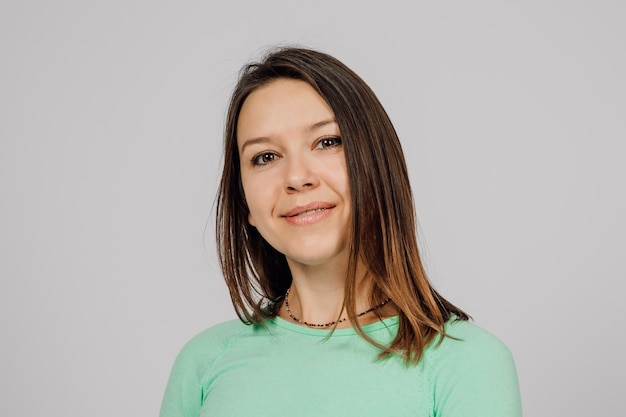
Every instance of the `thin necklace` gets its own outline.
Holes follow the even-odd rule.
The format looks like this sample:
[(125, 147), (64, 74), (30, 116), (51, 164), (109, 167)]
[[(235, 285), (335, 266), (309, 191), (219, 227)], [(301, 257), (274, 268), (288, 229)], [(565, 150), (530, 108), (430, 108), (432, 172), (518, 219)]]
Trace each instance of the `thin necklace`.
[[(293, 315), (291, 311), (290, 311), (288, 299), (289, 289), (288, 289), (285, 295), (285, 307), (288, 314), (293, 320), (301, 324), (309, 327), (326, 328), (343, 322), (347, 320), (347, 316), (338, 320), (323, 324), (309, 323), (300, 319)], [(390, 298), (385, 299), (385, 300), (371, 308), (356, 315), (360, 317), (368, 313), (380, 308), (389, 302)]]

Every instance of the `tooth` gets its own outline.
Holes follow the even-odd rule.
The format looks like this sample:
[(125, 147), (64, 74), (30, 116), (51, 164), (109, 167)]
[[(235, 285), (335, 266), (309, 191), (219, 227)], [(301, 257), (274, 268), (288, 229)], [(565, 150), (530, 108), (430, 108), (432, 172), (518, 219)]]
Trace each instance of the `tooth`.
[(297, 216), (303, 216), (311, 214), (325, 210), (324, 208), (319, 208), (317, 209), (309, 210), (298, 214)]

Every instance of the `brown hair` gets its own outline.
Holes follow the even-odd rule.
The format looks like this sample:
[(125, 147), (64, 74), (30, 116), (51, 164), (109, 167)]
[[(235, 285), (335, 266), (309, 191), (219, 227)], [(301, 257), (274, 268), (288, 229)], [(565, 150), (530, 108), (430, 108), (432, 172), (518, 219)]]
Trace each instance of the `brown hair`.
[[(244, 323), (262, 323), (263, 319), (276, 316), (279, 302), (291, 284), (291, 274), (284, 256), (268, 244), (253, 226), (248, 223), (248, 210), (242, 186), (236, 133), (239, 114), (244, 101), (252, 91), (278, 78), (298, 79), (308, 83), (325, 99), (333, 111), (341, 133), (348, 173), (351, 196), (352, 217), (350, 257), (344, 303), (348, 316), (360, 335), (382, 350), (381, 357), (394, 353), (402, 355), (407, 363), (417, 363), (426, 345), (438, 335), (445, 335), (444, 324), (454, 316), (467, 321), (468, 315), (439, 295), (428, 281), (418, 250), (414, 206), (407, 168), (399, 140), (391, 121), (372, 90), (356, 73), (330, 55), (309, 49), (288, 47), (273, 50), (260, 62), (247, 65), (243, 68), (231, 99), (225, 126), (224, 165), (217, 200), (217, 244), (221, 267), (237, 314)], [(363, 262), (372, 281), (371, 301), (375, 303), (390, 297), (398, 311), (399, 323), (397, 335), (389, 346), (381, 346), (363, 332), (356, 319), (356, 266), (359, 260)]]

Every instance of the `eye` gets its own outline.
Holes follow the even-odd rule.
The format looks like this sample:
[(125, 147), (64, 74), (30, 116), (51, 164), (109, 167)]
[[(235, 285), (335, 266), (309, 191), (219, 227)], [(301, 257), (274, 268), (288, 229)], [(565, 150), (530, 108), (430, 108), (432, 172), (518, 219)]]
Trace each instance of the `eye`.
[(258, 154), (257, 154), (253, 157), (251, 161), (252, 165), (259, 166), (261, 166), (269, 164), (275, 161), (278, 157), (275, 153), (269, 152), (262, 152)]
[(342, 144), (341, 138), (337, 136), (327, 136), (318, 140), (318, 141), (315, 146), (315, 149), (328, 149), (336, 147), (343, 145)]

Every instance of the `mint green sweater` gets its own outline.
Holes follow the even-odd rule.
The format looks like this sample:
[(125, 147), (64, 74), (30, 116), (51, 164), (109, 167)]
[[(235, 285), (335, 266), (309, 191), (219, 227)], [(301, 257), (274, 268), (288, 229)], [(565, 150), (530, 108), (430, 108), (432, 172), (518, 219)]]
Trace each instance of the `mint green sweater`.
[[(160, 417), (240, 417), (372, 416), (465, 417), (521, 417), (521, 405), (516, 371), (512, 357), (506, 346), (493, 336), (476, 325), (463, 321), (450, 322), (446, 326), (447, 332), (459, 340), (447, 338), (438, 346), (432, 342), (418, 365), (405, 365), (398, 356), (376, 361), (378, 350), (365, 341), (351, 328), (337, 330), (327, 339), (329, 331), (307, 328), (278, 318), (267, 321), (267, 327), (246, 325), (237, 320), (223, 323), (202, 332), (186, 344), (175, 361), (162, 403)], [(390, 343), (398, 328), (397, 316), (364, 326), (368, 335), (381, 342)]]

